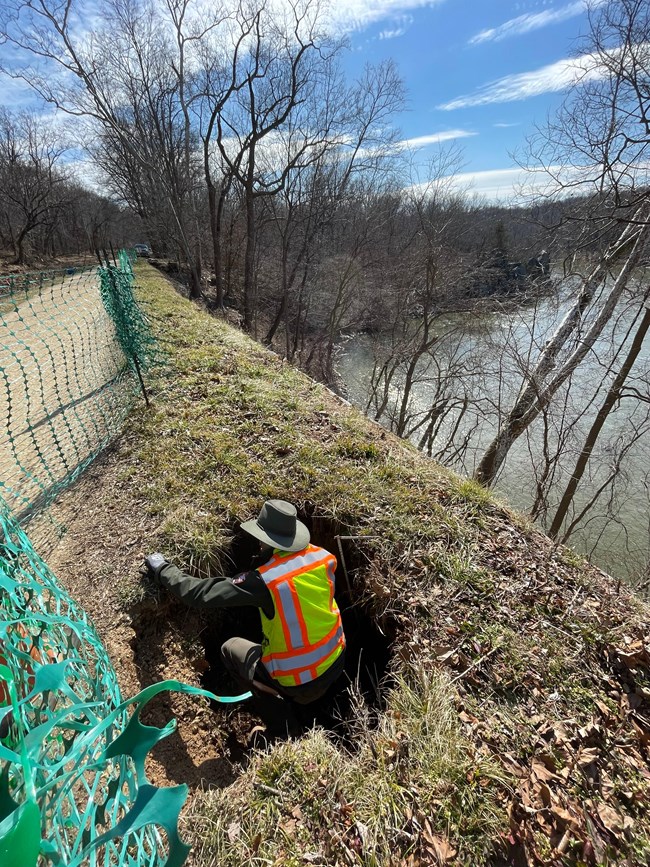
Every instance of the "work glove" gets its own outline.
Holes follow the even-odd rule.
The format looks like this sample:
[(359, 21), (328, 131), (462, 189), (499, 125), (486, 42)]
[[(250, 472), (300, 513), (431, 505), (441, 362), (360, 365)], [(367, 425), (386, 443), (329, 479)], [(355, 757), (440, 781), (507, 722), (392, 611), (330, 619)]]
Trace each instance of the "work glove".
[(162, 569), (169, 564), (169, 563), (161, 553), (157, 552), (146, 556), (144, 562), (143, 573), (145, 574), (157, 583)]

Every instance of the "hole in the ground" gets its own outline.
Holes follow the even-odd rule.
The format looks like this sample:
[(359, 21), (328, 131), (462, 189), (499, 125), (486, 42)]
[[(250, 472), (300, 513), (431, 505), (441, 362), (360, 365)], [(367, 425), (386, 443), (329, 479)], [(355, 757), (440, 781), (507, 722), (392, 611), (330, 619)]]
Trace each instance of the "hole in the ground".
[[(344, 580), (344, 569), (336, 539), (337, 534), (345, 535), (345, 530), (334, 520), (308, 517), (304, 519), (312, 534), (312, 541), (335, 554), (338, 561), (336, 598), (341, 610), (347, 643), (345, 673), (323, 698), (308, 706), (296, 707), (293, 716), (294, 730), (309, 727), (315, 722), (331, 732), (347, 746), (354, 747), (355, 716), (359, 708), (355, 696), (362, 695), (365, 708), (365, 724), (375, 725), (384, 705), (384, 696), (391, 682), (389, 671), (395, 628), (387, 620), (382, 629), (360, 603), (362, 570), (367, 561), (355, 544), (345, 541), (343, 551), (349, 584)], [(230, 638), (238, 636), (258, 642), (262, 637), (259, 613), (254, 607), (223, 609), (209, 617), (201, 636), (209, 669), (202, 676), (203, 686), (218, 694), (236, 694), (240, 689), (224, 668), (220, 652), (221, 645)], [(263, 564), (257, 543), (245, 533), (235, 532), (229, 553), (233, 565), (232, 574)], [(264, 701), (243, 706), (249, 712), (264, 708)]]

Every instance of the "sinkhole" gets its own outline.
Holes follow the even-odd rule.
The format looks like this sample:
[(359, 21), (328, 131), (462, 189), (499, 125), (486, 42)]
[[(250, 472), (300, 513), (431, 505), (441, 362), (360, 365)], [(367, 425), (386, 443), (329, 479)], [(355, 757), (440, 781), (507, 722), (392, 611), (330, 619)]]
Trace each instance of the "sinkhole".
[[(281, 710), (279, 715), (287, 714), (293, 735), (317, 723), (346, 745), (354, 749), (355, 716), (359, 707), (358, 697), (362, 696), (366, 724), (375, 725), (385, 705), (385, 694), (391, 683), (390, 666), (396, 629), (390, 618), (384, 617), (381, 626), (361, 601), (363, 594), (363, 570), (368, 561), (351, 540), (342, 541), (344, 564), (336, 535), (346, 535), (346, 530), (335, 520), (300, 516), (310, 530), (313, 543), (329, 550), (337, 557), (336, 586), (335, 596), (341, 612), (346, 641), (345, 672), (322, 698), (307, 706), (292, 705)], [(223, 665), (220, 649), (225, 640), (239, 636), (258, 643), (262, 638), (260, 615), (253, 606), (217, 610), (206, 615), (206, 624), (201, 636), (208, 668), (201, 677), (204, 687), (218, 694), (236, 694), (241, 688), (231, 677)], [(245, 533), (235, 532), (228, 555), (232, 563), (231, 575), (262, 565), (258, 552), (258, 543)], [(278, 699), (260, 698), (241, 706), (260, 716), (267, 723), (277, 714)]]

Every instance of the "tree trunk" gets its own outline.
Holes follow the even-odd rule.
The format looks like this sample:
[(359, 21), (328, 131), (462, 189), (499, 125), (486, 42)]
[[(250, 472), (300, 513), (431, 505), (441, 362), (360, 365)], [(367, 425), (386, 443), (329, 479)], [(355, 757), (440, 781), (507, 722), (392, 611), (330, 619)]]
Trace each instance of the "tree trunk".
[(271, 346), (276, 332), (284, 318), (288, 303), (287, 292), (285, 287), (277, 313), (271, 326), (264, 340), (265, 345)]
[(221, 259), (220, 242), (217, 225), (217, 201), (216, 190), (212, 182), (207, 182), (208, 194), (208, 202), (210, 225), (213, 253), (213, 268), (215, 276), (216, 299), (216, 303), (219, 308), (223, 308), (223, 287), (221, 281)]
[(304, 338), (303, 330), (304, 310), (304, 299), (308, 273), (307, 268), (305, 268), (303, 274), (298, 293), (295, 318), (295, 326), (293, 329), (293, 334), (289, 336), (289, 324), (288, 319), (285, 319), (285, 327), (287, 334), (287, 346), (290, 346), (290, 352), (286, 353), (289, 361), (293, 361)]
[[(609, 320), (634, 268), (642, 255), (649, 229), (648, 225), (639, 227), (628, 225), (615, 249), (606, 255), (587, 280), (580, 295), (541, 354), (536, 366), (500, 429), (481, 459), (474, 475), (475, 480), (487, 485), (492, 484), (504, 462), (512, 445), (550, 401), (557, 391), (585, 357)], [(558, 357), (567, 340), (577, 327), (597, 288), (605, 277), (611, 262), (623, 247), (627, 247), (633, 237), (633, 232), (637, 232), (633, 246), (606, 300), (600, 313), (583, 339), (552, 380), (547, 382), (556, 365)]]
[(650, 326), (650, 308), (646, 308), (644, 314), (624, 363), (613, 381), (588, 433), (572, 475), (564, 492), (548, 533), (551, 538), (557, 538), (577, 488), (582, 478), (596, 442), (608, 416), (620, 397), (623, 386), (631, 369), (641, 350), (645, 338)]
[(24, 242), (28, 230), (24, 228), (18, 235), (14, 242), (15, 250), (15, 260), (14, 264), (21, 265), (25, 264), (25, 259)]
[(208, 186), (208, 194), (211, 232), (213, 251), (213, 266), (215, 277), (216, 301), (217, 307), (224, 309), (224, 290), (221, 239), (221, 228), (222, 216), (225, 198), (225, 191), (222, 187), (218, 198), (214, 184), (210, 182)]
[(195, 300), (201, 299), (202, 295), (202, 291), (200, 267), (200, 259), (197, 261), (192, 261), (189, 263), (190, 271), (190, 299)]
[(202, 296), (201, 273), (201, 265), (200, 248), (197, 241), (197, 254), (196, 258), (193, 253), (182, 223), (172, 201), (171, 197), (167, 196), (172, 213), (178, 229), (180, 242), (190, 273), (190, 279), (189, 294), (191, 300), (200, 300)]
[(253, 328), (253, 301), (255, 274), (256, 223), (255, 216), (255, 202), (252, 187), (247, 187), (245, 196), (246, 210), (246, 223), (247, 231), (244, 266), (244, 285), (243, 289), (244, 327), (247, 332), (251, 332)]
[(282, 254), (282, 296), (278, 311), (264, 341), (266, 345), (271, 346), (276, 332), (284, 318), (288, 303), (288, 294), (289, 288), (288, 284), (287, 261), (288, 254), (287, 245), (283, 243)]

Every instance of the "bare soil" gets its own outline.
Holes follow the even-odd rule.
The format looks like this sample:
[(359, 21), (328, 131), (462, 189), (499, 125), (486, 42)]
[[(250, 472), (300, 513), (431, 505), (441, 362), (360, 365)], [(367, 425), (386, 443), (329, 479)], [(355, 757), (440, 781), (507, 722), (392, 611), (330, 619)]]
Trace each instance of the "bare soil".
[[(96, 462), (72, 488), (60, 496), (47, 515), (36, 520), (30, 529), (31, 540), (70, 595), (82, 605), (94, 624), (114, 664), (123, 698), (131, 697), (150, 684), (169, 679), (200, 686), (207, 667), (200, 636), (217, 624), (167, 598), (160, 600), (151, 595), (123, 610), (120, 595), (120, 578), (132, 578), (141, 568), (149, 537), (155, 535), (156, 520), (145, 514), (142, 504), (130, 497), (119, 479), (120, 453), (129, 445), (122, 439), (102, 458)], [(143, 722), (161, 727), (176, 717), (178, 729), (155, 748), (149, 759), (148, 776), (155, 785), (187, 783), (191, 788), (229, 785), (238, 773), (253, 728), (262, 722), (242, 706), (229, 711), (211, 706), (206, 699), (169, 692), (151, 702), (143, 714)], [(52, 539), (52, 521), (59, 527), (67, 527), (62, 538)], [(235, 684), (225, 684), (230, 695), (239, 692)]]

